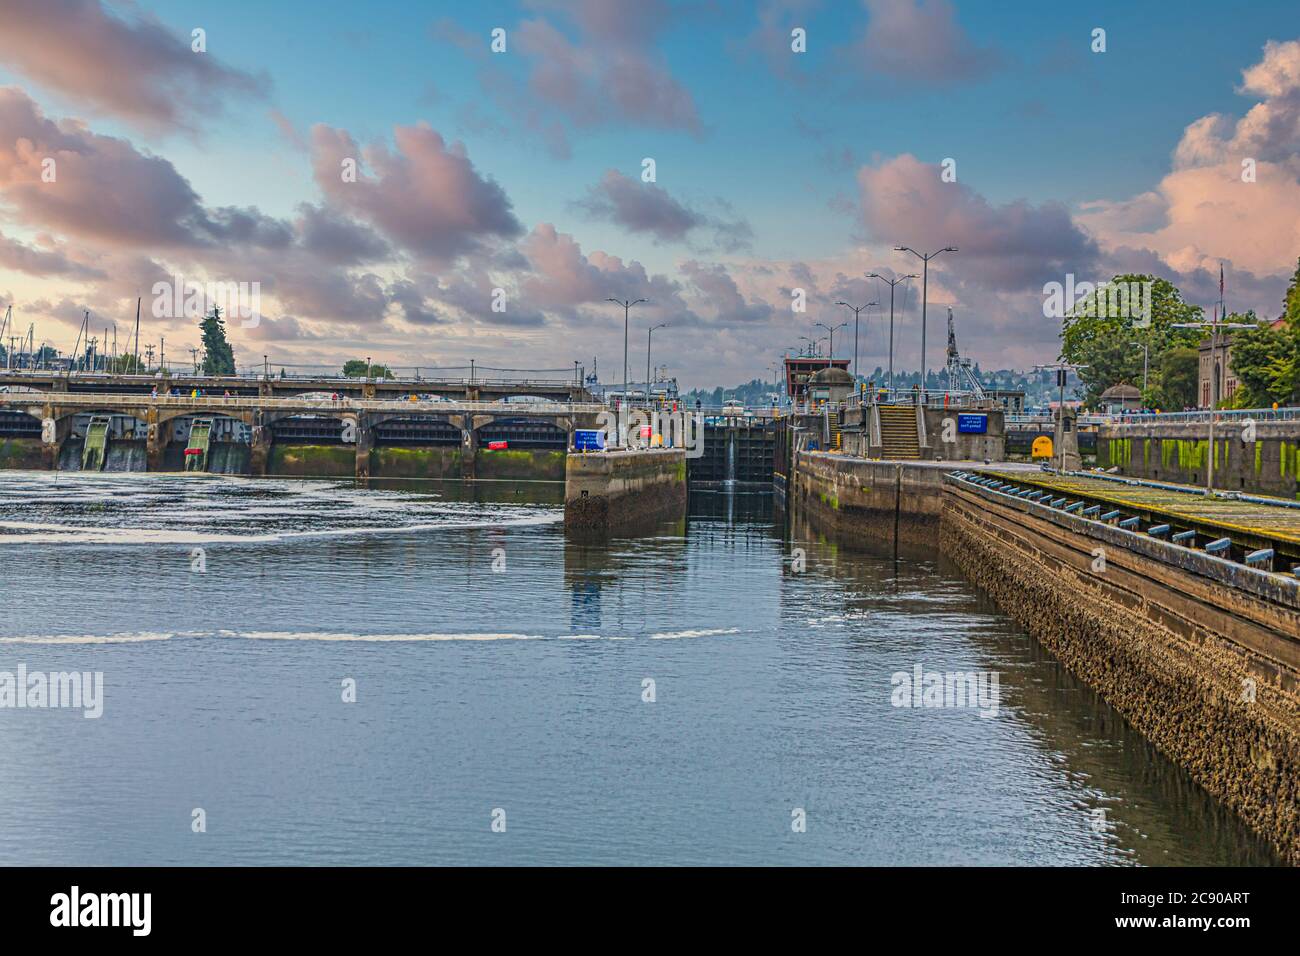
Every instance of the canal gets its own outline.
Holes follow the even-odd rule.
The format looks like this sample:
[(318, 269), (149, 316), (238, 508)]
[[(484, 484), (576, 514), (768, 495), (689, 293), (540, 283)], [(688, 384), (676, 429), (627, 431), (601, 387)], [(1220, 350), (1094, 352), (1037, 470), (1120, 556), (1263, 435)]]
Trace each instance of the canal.
[[(52, 707), (0, 707), (0, 864), (454, 864), (461, 863), (762, 864), (1273, 864), (1274, 854), (1134, 732), (936, 554), (851, 551), (822, 540), (765, 495), (692, 494), (687, 526), (637, 540), (566, 540), (555, 488), (453, 484), (359, 488), (348, 483), (148, 474), (0, 472), (0, 691), (4, 673), (102, 672), (102, 717)], [(953, 674), (978, 675), (979, 700), (930, 699), (908, 682)]]

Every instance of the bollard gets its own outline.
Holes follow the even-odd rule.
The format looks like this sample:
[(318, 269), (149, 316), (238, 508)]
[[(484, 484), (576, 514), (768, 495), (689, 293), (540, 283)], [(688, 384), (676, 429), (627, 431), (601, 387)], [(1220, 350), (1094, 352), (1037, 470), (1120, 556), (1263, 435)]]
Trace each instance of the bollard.
[(1221, 556), (1229, 551), (1231, 544), (1231, 539), (1224, 537), (1206, 544), (1205, 549), (1206, 552), (1217, 556)]
[(1118, 527), (1128, 530), (1132, 530), (1138, 528), (1140, 524), (1140, 519), (1137, 517), (1130, 517), (1119, 522)]
[(1118, 510), (1113, 510), (1101, 516), (1099, 520), (1104, 522), (1108, 522), (1120, 516), (1121, 512)]
[(1274, 549), (1270, 548), (1256, 550), (1250, 553), (1245, 556), (1244, 563), (1249, 566), (1256, 567), (1262, 567), (1268, 570), (1272, 571), (1272, 562), (1275, 554)]
[(1171, 525), (1166, 524), (1153, 526), (1146, 531), (1148, 535), (1159, 538), (1163, 537), (1169, 533), (1171, 529)]
[(1194, 546), (1194, 541), (1196, 533), (1193, 529), (1188, 531), (1180, 532), (1172, 536), (1172, 541), (1177, 543), (1192, 542), (1187, 546), (1191, 547)]
[(1093, 505), (1083, 510), (1081, 514), (1085, 517), (1092, 517), (1098, 515), (1101, 510), (1101, 505)]
[(1066, 507), (1064, 510), (1067, 513), (1072, 513), (1081, 510), (1083, 507), (1083, 502), (1074, 502)]

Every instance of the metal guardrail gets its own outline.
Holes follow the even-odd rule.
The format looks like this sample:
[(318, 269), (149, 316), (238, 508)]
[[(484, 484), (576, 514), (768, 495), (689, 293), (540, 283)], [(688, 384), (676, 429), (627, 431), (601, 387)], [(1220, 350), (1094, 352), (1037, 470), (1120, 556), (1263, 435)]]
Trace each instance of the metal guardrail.
[(1276, 409), (1269, 408), (1261, 409), (1204, 410), (1183, 412), (1141, 413), (1128, 413), (1111, 416), (1109, 421), (1119, 423), (1208, 423), (1212, 415), (1216, 423), (1248, 420), (1257, 421), (1300, 421), (1300, 407), (1283, 407)]
[(299, 408), (326, 411), (405, 411), (435, 414), (466, 412), (487, 412), (521, 414), (595, 414), (609, 410), (607, 406), (595, 403), (542, 402), (492, 402), (398, 401), (314, 398), (268, 398), (256, 396), (234, 396), (226, 397), (156, 396), (133, 394), (99, 394), (89, 395), (77, 393), (30, 392), (0, 394), (0, 406), (29, 407), (43, 403), (108, 410), (106, 406), (210, 409), (215, 410), (295, 409)]

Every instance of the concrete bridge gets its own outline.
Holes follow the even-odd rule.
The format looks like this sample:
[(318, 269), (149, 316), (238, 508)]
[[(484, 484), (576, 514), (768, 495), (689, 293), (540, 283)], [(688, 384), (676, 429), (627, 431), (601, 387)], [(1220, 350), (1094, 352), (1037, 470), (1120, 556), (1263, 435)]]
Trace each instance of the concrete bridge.
[(128, 375), (91, 372), (72, 373), (43, 370), (0, 370), (0, 393), (7, 389), (31, 389), (44, 392), (111, 395), (149, 395), (155, 388), (160, 394), (175, 389), (186, 395), (197, 389), (206, 394), (269, 398), (293, 397), (311, 393), (327, 393), (360, 400), (398, 399), (415, 394), (466, 402), (497, 401), (525, 396), (541, 400), (577, 403), (593, 401), (578, 375), (568, 378), (496, 378), (476, 376), (445, 378), (377, 378), (314, 376), (307, 377), (170, 375)]
[(551, 459), (569, 448), (575, 428), (596, 428), (605, 406), (596, 403), (522, 402), (458, 402), (266, 397), (258, 396), (203, 397), (126, 394), (87, 394), (51, 391), (0, 393), (0, 440), (39, 441), (41, 465), (56, 470), (63, 446), (74, 434), (74, 425), (99, 415), (126, 421), (110, 434), (120, 439), (145, 442), (147, 471), (166, 470), (167, 449), (175, 442), (189, 440), (186, 424), (196, 420), (236, 423), (246, 427), (224, 429), (236, 442), (246, 441), (250, 448), (247, 473), (258, 477), (268, 473), (268, 460), (276, 443), (303, 446), (335, 446), (333, 477), (338, 475), (339, 453), (350, 447), (354, 456), (350, 473), (362, 479), (372, 476), (372, 455), (381, 447), (420, 447), (435, 464), (437, 474), (400, 476), (475, 478), (479, 451), (498, 441), (518, 453), (547, 452)]

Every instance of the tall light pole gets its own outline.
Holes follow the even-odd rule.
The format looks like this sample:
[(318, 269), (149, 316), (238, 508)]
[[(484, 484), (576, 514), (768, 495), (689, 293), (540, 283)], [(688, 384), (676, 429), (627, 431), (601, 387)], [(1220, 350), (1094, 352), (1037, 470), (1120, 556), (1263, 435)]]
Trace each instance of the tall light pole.
[(957, 247), (945, 247), (928, 254), (922, 254), (911, 248), (899, 245), (895, 247), (895, 251), (906, 251), (921, 259), (923, 263), (923, 308), (922, 323), (920, 397), (923, 404), (925, 400), (927, 371), (926, 366), (926, 304), (928, 288), (928, 264), (929, 260), (945, 252), (957, 252)]
[(854, 314), (854, 336), (853, 373), (856, 380), (857, 372), (858, 349), (859, 333), (859, 316), (861, 311), (874, 306), (878, 306), (877, 302), (870, 302), (864, 305), (855, 307), (844, 301), (838, 301), (836, 304), (850, 309)]
[(819, 322), (814, 325), (828, 330), (829, 334), (829, 361), (832, 365), (834, 360), (833, 347), (833, 340), (834, 332), (841, 328), (847, 327), (848, 323), (844, 322), (834, 327)]
[(631, 306), (648, 302), (644, 298), (633, 300), (621, 300), (614, 298), (606, 299), (623, 307), (625, 312), (625, 332), (623, 374), (623, 400), (622, 404), (626, 404), (628, 389), (628, 317)]
[(1149, 360), (1149, 343), (1145, 342), (1132, 343), (1135, 348), (1140, 348), (1144, 351), (1143, 381), (1142, 392), (1146, 393), (1148, 382)]
[(647, 334), (647, 366), (646, 389), (646, 396), (647, 406), (649, 406), (651, 400), (650, 391), (651, 347), (651, 337), (654, 330), (667, 327), (668, 323), (662, 323), (648, 329)]
[(895, 286), (899, 283), (918, 276), (911, 274), (899, 277), (887, 278), (876, 272), (865, 274), (869, 278), (874, 277), (889, 284), (891, 290), (890, 295), (890, 323), (889, 346), (889, 390), (892, 396), (894, 389), (893, 359), (894, 349), (894, 308)]

